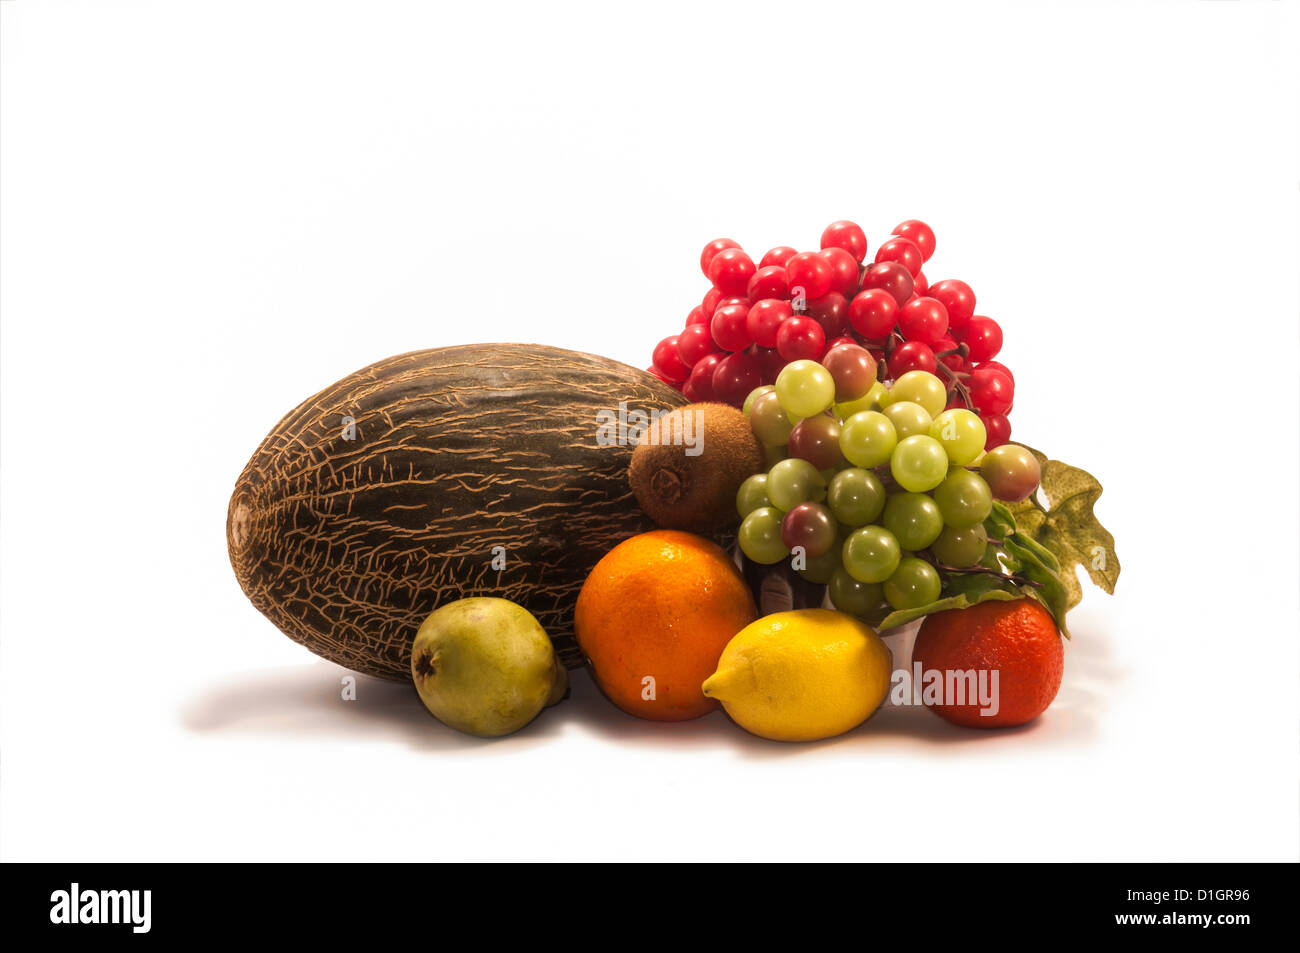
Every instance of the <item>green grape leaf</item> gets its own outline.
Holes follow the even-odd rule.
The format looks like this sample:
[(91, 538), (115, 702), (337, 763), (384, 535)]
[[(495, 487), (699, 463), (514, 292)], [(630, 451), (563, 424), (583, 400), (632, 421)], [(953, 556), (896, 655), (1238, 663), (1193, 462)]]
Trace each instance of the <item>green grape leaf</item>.
[(994, 601), (1008, 601), (1020, 598), (1025, 594), (1007, 579), (985, 573), (979, 574), (955, 574), (945, 586), (946, 595), (934, 602), (916, 608), (892, 611), (879, 622), (877, 629), (886, 630), (903, 625), (928, 615), (952, 609), (963, 609), (983, 602)]
[[(1025, 592), (1042, 603), (1050, 612), (1063, 636), (1070, 637), (1066, 622), (1066, 615), (1077, 601), (1070, 587), (1037, 551), (1024, 544), (1029, 538), (1018, 533), (1004, 540), (1004, 547), (1008, 555), (1014, 562), (1014, 571), (1020, 576), (1039, 585), (1025, 587)], [(1075, 589), (1079, 585), (1075, 579)]]
[(1086, 471), (1049, 458), (1033, 448), (1027, 448), (1038, 458), (1042, 467), (1042, 481), (1038, 492), (1046, 499), (1046, 506), (1035, 497), (1008, 507), (1017, 525), (1017, 535), (1030, 538), (1055, 556), (1059, 564), (1057, 570), (1070, 593), (1069, 608), (1081, 600), (1082, 592), (1077, 579), (1077, 567), (1082, 566), (1094, 584), (1109, 594), (1113, 592), (1120, 573), (1120, 563), (1116, 554), (1114, 537), (1095, 517), (1094, 507), (1103, 490), (1099, 481)]

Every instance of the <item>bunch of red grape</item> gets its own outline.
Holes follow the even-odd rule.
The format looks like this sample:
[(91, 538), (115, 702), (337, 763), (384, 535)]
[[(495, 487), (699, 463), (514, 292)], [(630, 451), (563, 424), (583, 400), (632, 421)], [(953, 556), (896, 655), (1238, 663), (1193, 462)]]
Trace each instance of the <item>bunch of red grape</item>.
[(712, 284), (701, 303), (690, 311), (684, 330), (658, 343), (649, 372), (674, 386), (692, 401), (723, 401), (739, 408), (756, 387), (773, 383), (784, 366), (798, 360), (820, 361), (836, 344), (853, 343), (867, 347), (879, 363), (881, 380), (893, 380), (914, 369), (937, 375), (945, 383), (948, 407), (975, 410), (984, 422), (988, 449), (1008, 442), (1015, 381), (1010, 370), (994, 359), (1002, 347), (1002, 329), (993, 319), (975, 313), (976, 297), (968, 284), (955, 278), (929, 283), (921, 268), (937, 247), (933, 229), (917, 219), (898, 224), (868, 265), (866, 233), (852, 221), (836, 221), (822, 232), (819, 251), (799, 251), (786, 245), (770, 249), (757, 264), (733, 239), (717, 239), (705, 245), (699, 265)]

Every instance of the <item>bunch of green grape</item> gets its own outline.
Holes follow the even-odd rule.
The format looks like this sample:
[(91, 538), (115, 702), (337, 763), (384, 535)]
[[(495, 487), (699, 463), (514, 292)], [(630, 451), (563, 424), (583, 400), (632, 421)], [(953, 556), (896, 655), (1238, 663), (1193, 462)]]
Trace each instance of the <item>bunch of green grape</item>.
[(754, 433), (767, 449), (770, 470), (749, 477), (738, 490), (739, 544), (746, 557), (760, 564), (774, 564), (795, 556), (794, 566), (807, 581), (828, 585), (832, 603), (843, 612), (869, 617), (887, 605), (895, 609), (917, 608), (941, 598), (943, 572), (975, 567), (984, 560), (989, 543), (984, 524), (995, 499), (1023, 499), (1036, 489), (1040, 474), (1038, 462), (1026, 449), (1009, 443), (985, 453), (986, 429), (977, 412), (952, 404), (945, 383), (927, 371), (907, 371), (889, 386), (875, 380), (875, 363), (864, 349), (843, 344), (818, 361), (802, 360), (786, 365), (773, 384), (754, 389), (743, 405)]

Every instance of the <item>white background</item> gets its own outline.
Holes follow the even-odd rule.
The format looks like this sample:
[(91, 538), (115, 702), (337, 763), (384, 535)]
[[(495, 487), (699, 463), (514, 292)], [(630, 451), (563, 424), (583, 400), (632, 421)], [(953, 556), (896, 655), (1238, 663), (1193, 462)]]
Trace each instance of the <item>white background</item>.
[[(652, 7), (299, 2), (12, 2), (0, 3), (3, 130), (0, 741), (0, 857), (11, 860), (254, 859), (1294, 859), (1298, 856), (1297, 423), (1297, 6), (1288, 2), (901, 5), (753, 3)], [(356, 703), (338, 700), (340, 670), (291, 643), (245, 601), (227, 563), (223, 523), (232, 483), (263, 434), (297, 401), (361, 365), (409, 348), (516, 339), (591, 350), (641, 366), (706, 290), (696, 259), (705, 241), (726, 234), (759, 254), (776, 243), (814, 248), (824, 224), (846, 216), (864, 225), (874, 249), (897, 221), (919, 216), (939, 234), (929, 278), (963, 277), (1007, 333), (1003, 359), (1017, 373), (1015, 435), (1096, 473), (1107, 488), (1098, 513), (1116, 535), (1124, 574), (1113, 599), (1092, 591), (1074, 615), (1062, 693), (1038, 724), (1005, 734), (960, 732), (923, 710), (887, 710), (847, 737), (792, 747), (751, 739), (719, 714), (675, 727), (638, 721), (617, 712), (586, 682), (521, 734), (491, 744), (457, 735), (427, 716), (407, 686), (361, 679)]]

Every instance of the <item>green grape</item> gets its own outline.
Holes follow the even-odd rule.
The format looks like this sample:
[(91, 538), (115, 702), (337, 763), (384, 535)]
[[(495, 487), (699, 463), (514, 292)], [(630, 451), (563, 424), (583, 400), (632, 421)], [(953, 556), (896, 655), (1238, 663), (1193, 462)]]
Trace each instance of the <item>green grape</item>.
[(895, 399), (890, 388), (885, 388), (883, 392), (878, 395), (876, 402), (878, 408), (883, 411), (888, 406), (893, 403)]
[(769, 565), (779, 562), (789, 555), (789, 551), (782, 540), (781, 532), (782, 512), (773, 507), (762, 507), (748, 514), (741, 523), (738, 533), (738, 542), (743, 553), (755, 562)]
[(921, 493), (934, 489), (942, 482), (947, 474), (949, 464), (946, 452), (938, 441), (927, 435), (912, 435), (900, 441), (890, 459), (891, 472), (896, 482), (906, 490)]
[(777, 445), (763, 444), (765, 466), (769, 469), (777, 463), (787, 458), (787, 449), (785, 445)]
[(780, 403), (774, 391), (769, 391), (755, 398), (749, 412), (750, 427), (759, 441), (766, 445), (777, 446), (786, 444), (794, 425)]
[(829, 592), (832, 603), (838, 610), (860, 617), (865, 616), (880, 608), (884, 601), (883, 589), (881, 583), (868, 583), (857, 580), (841, 566), (832, 573), (829, 582)]
[(978, 415), (968, 409), (946, 409), (935, 417), (928, 434), (942, 443), (951, 463), (963, 466), (972, 464), (983, 451), (987, 436), (985, 425)]
[(884, 583), (883, 589), (886, 600), (896, 610), (915, 608), (937, 601), (941, 593), (941, 579), (934, 567), (924, 560), (916, 557), (907, 557), (900, 560), (895, 572)]
[(894, 382), (891, 391), (893, 401), (907, 401), (916, 403), (923, 407), (932, 417), (937, 415), (945, 408), (948, 399), (945, 385), (937, 376), (921, 370), (914, 370), (905, 373)]
[(834, 399), (835, 385), (832, 376), (821, 364), (811, 360), (797, 360), (785, 366), (778, 374), (775, 385), (775, 390), (781, 406), (789, 413), (807, 417), (822, 413), (831, 407)]
[(937, 559), (945, 565), (957, 568), (966, 568), (978, 564), (985, 554), (988, 541), (987, 533), (982, 523), (966, 529), (958, 529), (946, 527), (932, 545), (932, 550)]
[(840, 547), (832, 546), (827, 552), (817, 557), (807, 556), (805, 560), (805, 568), (797, 570), (802, 578), (810, 582), (823, 585), (829, 583), (834, 573), (841, 568), (841, 560)]
[(738, 513), (742, 518), (757, 509), (772, 505), (766, 494), (767, 473), (756, 473), (747, 478), (741, 485), (737, 493), (736, 502)]
[(865, 395), (854, 400), (834, 404), (834, 412), (839, 420), (844, 421), (856, 413), (869, 410), (878, 409), (878, 402), (881, 396), (887, 392), (883, 383), (876, 381)]
[(992, 507), (992, 494), (988, 485), (977, 473), (961, 468), (954, 468), (933, 492), (934, 498), (945, 524), (956, 529), (966, 529), (981, 523), (990, 515)]
[(844, 567), (851, 576), (860, 582), (879, 583), (889, 578), (897, 568), (901, 557), (901, 549), (897, 539), (884, 527), (869, 525), (854, 530), (845, 540), (842, 549), (842, 559)]
[(761, 385), (750, 392), (747, 396), (742, 407), (742, 412), (747, 416), (749, 416), (752, 405), (756, 398), (762, 394), (774, 391), (774, 385), (767, 384)]
[(930, 413), (919, 404), (910, 401), (896, 400), (883, 410), (884, 415), (891, 421), (900, 440), (913, 435), (928, 435), (933, 422)]
[(894, 534), (903, 550), (922, 550), (935, 541), (945, 526), (939, 507), (930, 496), (918, 493), (896, 493), (888, 499), (883, 512), (883, 525)]
[(877, 518), (884, 507), (886, 494), (880, 479), (869, 470), (858, 468), (849, 468), (841, 471), (830, 481), (827, 501), (837, 520), (850, 527), (864, 526)]
[(776, 463), (769, 471), (766, 486), (766, 493), (773, 506), (785, 512), (802, 502), (820, 502), (826, 496), (826, 482), (821, 473), (809, 462), (798, 458), (787, 458)]
[(841, 425), (840, 448), (845, 458), (856, 466), (869, 468), (882, 465), (889, 461), (899, 439), (893, 424), (883, 413), (875, 411), (864, 411), (853, 415)]

